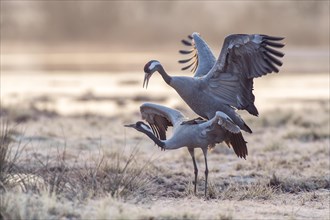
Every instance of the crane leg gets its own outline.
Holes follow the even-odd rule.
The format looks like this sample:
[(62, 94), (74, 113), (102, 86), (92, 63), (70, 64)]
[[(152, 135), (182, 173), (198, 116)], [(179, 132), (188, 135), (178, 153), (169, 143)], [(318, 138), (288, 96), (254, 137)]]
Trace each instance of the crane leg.
[(196, 190), (197, 192), (196, 188), (197, 182), (198, 170), (194, 154), (194, 148), (188, 148), (188, 150), (192, 158), (194, 167), (195, 180), (194, 183), (194, 193), (196, 196)]
[(209, 173), (207, 162), (207, 150), (208, 150), (206, 147), (204, 150), (203, 148), (203, 152), (205, 161), (205, 197), (207, 197), (207, 193), (208, 181), (208, 171)]

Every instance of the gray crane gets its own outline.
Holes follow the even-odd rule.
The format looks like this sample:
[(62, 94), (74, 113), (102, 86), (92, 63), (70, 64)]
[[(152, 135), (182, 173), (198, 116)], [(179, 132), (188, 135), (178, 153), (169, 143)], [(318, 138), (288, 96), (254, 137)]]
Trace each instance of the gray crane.
[[(195, 120), (194, 123), (182, 124), (182, 123), (186, 118), (181, 112), (164, 106), (151, 103), (145, 103), (139, 108), (143, 119), (148, 122), (150, 126), (141, 121), (139, 121), (134, 124), (124, 125), (127, 127), (131, 127), (145, 134), (159, 146), (164, 150), (171, 150), (186, 147), (188, 150), (192, 158), (194, 169), (195, 178), (194, 187), (194, 192), (196, 195), (196, 189), (198, 170), (195, 158), (194, 151), (195, 148), (201, 148), (203, 152), (205, 161), (205, 198), (207, 195), (208, 173), (207, 156), (207, 150), (214, 147), (218, 143), (225, 142), (230, 147), (232, 147), (237, 156), (245, 159), (248, 154), (246, 143), (242, 135), (241, 130), (226, 114), (220, 111), (217, 111), (212, 119), (208, 120)], [(173, 126), (172, 138), (166, 139), (166, 133), (168, 126)]]
[[(194, 77), (180, 76), (169, 76), (159, 61), (152, 60), (147, 63), (144, 68), (145, 75), (143, 85), (147, 88), (149, 80), (153, 73), (157, 71), (163, 78), (166, 83), (176, 90), (181, 97), (193, 111), (203, 118), (210, 119), (214, 116), (217, 111), (221, 111), (228, 115), (233, 121), (237, 125), (243, 130), (252, 134), (252, 131), (235, 110), (246, 110), (253, 115), (258, 116), (258, 111), (254, 104), (255, 98), (253, 94), (253, 79), (274, 72), (279, 72), (278, 67), (283, 64), (278, 58), (285, 54), (273, 48), (281, 48), (285, 45), (279, 42), (285, 38), (256, 34), (251, 35), (243, 34), (236, 34), (227, 36), (224, 41), (223, 46), (218, 58), (215, 62), (212, 57), (212, 53), (206, 43), (200, 38), (199, 34), (195, 33), (191, 36), (194, 43), (194, 49), (189, 51), (180, 51), (183, 53), (188, 53), (195, 50), (194, 60), (195, 66), (193, 68), (196, 72)], [(193, 45), (187, 41), (182, 41), (187, 45)], [(201, 55), (207, 53), (207, 58)], [(185, 62), (192, 60), (188, 58)]]
[(192, 54), (192, 57), (183, 60), (179, 60), (179, 63), (184, 64), (189, 62), (192, 61), (189, 65), (184, 67), (180, 70), (186, 70), (190, 68), (191, 66), (191, 72), (195, 72), (194, 77), (200, 77), (206, 74), (213, 66), (216, 61), (216, 59), (212, 51), (206, 42), (201, 38), (200, 34), (195, 32), (194, 34), (188, 36), (188, 40), (183, 39), (181, 42), (186, 46), (192, 47), (192, 49), (188, 50), (179, 50), (179, 53), (186, 55)]

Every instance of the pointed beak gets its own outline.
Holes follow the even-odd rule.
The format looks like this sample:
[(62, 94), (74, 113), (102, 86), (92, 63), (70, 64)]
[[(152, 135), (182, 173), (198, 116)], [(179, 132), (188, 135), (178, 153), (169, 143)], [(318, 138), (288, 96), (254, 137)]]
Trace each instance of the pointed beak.
[(130, 127), (135, 128), (135, 124), (128, 124), (123, 126), (127, 127)]
[(152, 73), (145, 73), (145, 75), (143, 83), (143, 89), (145, 87), (147, 89), (150, 77), (151, 77)]

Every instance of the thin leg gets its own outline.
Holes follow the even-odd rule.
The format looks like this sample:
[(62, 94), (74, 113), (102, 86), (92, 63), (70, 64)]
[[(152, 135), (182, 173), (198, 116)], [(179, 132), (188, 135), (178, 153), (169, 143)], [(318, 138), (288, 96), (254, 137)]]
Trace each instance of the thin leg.
[(194, 183), (194, 193), (196, 196), (196, 188), (197, 182), (198, 170), (194, 154), (194, 148), (188, 148), (188, 150), (192, 158), (194, 167), (195, 180)]
[(209, 173), (207, 162), (207, 150), (208, 150), (207, 148), (203, 148), (203, 152), (205, 161), (205, 197), (207, 197), (207, 193), (208, 181), (208, 171)]

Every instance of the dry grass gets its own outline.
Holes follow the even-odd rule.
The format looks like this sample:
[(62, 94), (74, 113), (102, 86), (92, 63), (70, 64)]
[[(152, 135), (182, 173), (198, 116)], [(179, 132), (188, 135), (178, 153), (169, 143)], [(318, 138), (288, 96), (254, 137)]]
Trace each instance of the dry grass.
[(307, 178), (305, 177), (299, 177), (301, 178), (293, 177), (294, 178), (290, 177), (281, 178), (277, 177), (275, 173), (274, 173), (272, 178), (270, 179), (269, 186), (272, 186), (284, 193), (291, 193), (308, 192), (312, 192), (321, 189), (325, 189), (329, 190), (330, 188), (330, 176), (323, 176), (325, 177), (319, 176), (312, 176)]
[(275, 187), (268, 186), (267, 184), (258, 182), (246, 185), (241, 185), (237, 183), (233, 183), (231, 184), (226, 188), (220, 192), (218, 194), (220, 199), (225, 199), (246, 200), (268, 200), (272, 199), (276, 192), (276, 191)]
[[(134, 130), (125, 130), (122, 124), (140, 119), (137, 109), (128, 114), (122, 112), (108, 117), (100, 114), (92, 113), (69, 115), (62, 115), (53, 109), (41, 108), (37, 100), (25, 100), (20, 109), (4, 105), (1, 110), (1, 120), (9, 122), (1, 124), (0, 143), (0, 213), (4, 219), (137, 219), (306, 219), (314, 218), (327, 219), (330, 213), (328, 202), (330, 198), (330, 185), (329, 106), (324, 100), (300, 100), (291, 102), (300, 108), (285, 107), (285, 102), (274, 103), (275, 108), (261, 113), (259, 118), (240, 112), (255, 133), (251, 135), (243, 133), (248, 143), (249, 154), (246, 160), (238, 159), (230, 149), (223, 145), (217, 146), (209, 155), (209, 182), (208, 199), (204, 199), (204, 163), (202, 153), (197, 149), (196, 154), (199, 171), (196, 197), (193, 193), (193, 182), (194, 176), (191, 158), (186, 149), (161, 152), (150, 140)], [(119, 97), (93, 93), (85, 102), (94, 101), (121, 102), (122, 107), (129, 111), (131, 105), (141, 102), (141, 93), (127, 100), (126, 93)], [(57, 98), (45, 97), (41, 100), (46, 103), (58, 102)], [(69, 98), (75, 100), (88, 94), (82, 93)], [(185, 112), (189, 112), (186, 107), (173, 102)], [(173, 97), (162, 94), (168, 102)]]
[[(5, 219), (25, 219), (68, 218), (82, 218), (78, 211), (74, 211), (83, 203), (90, 200), (104, 197), (111, 198), (115, 198), (119, 200), (136, 199), (147, 190), (152, 191), (152, 189), (148, 189), (152, 180), (146, 173), (153, 173), (152, 164), (150, 158), (141, 162), (139, 156), (139, 152), (136, 147), (128, 152), (124, 150), (120, 151), (100, 151), (96, 158), (91, 158), (90, 161), (71, 164), (66, 160), (67, 149), (58, 149), (58, 153), (53, 160), (43, 160), (36, 154), (22, 156), (24, 150), (18, 142), (15, 152), (12, 152), (15, 147), (10, 137), (11, 129), (9, 129), (8, 124), (4, 124), (1, 130), (0, 163), (0, 180), (1, 186), (0, 215)], [(65, 202), (61, 206), (59, 203)], [(78, 156), (76, 160), (80, 160)]]
[[(15, 148), (10, 146), (10, 145), (13, 141), (12, 134), (16, 132), (14, 128), (9, 128), (8, 122), (3, 122), (5, 121), (1, 120), (0, 127), (0, 191), (2, 191), (6, 192), (7, 191), (7, 187), (11, 181), (12, 177), (13, 178), (12, 174), (18, 169), (19, 159), (19, 158), (24, 150), (24, 145), (23, 147), (19, 141)], [(21, 184), (24, 184), (24, 180), (23, 183)]]
[[(134, 219), (138, 218), (157, 219), (202, 219), (205, 214), (201, 211), (183, 209), (178, 212), (171, 213), (172, 208), (156, 211), (159, 204), (153, 206), (152, 200), (160, 200), (165, 202), (169, 199), (175, 199), (188, 204), (197, 198), (193, 194), (193, 173), (190, 158), (186, 152), (173, 157), (174, 152), (167, 153), (170, 158), (157, 159), (157, 164), (149, 160), (145, 151), (141, 148), (121, 149), (116, 148), (112, 150), (99, 146), (86, 160), (77, 155), (72, 155), (72, 151), (65, 139), (63, 145), (56, 147), (55, 154), (49, 155), (40, 154), (34, 151), (22, 152), (29, 147), (18, 139), (16, 134), (24, 135), (6, 124), (1, 131), (1, 182), (2, 186), (0, 210), (5, 219), (22, 219), (31, 218), (37, 219), (52, 218), (108, 218)], [(267, 132), (262, 135), (254, 135), (249, 142), (251, 150), (248, 159), (244, 161), (236, 159), (232, 152), (219, 150), (210, 153), (210, 166), (216, 166), (221, 159), (220, 169), (212, 169), (209, 176), (209, 188), (208, 193), (209, 201), (233, 201), (237, 203), (253, 202), (258, 204), (262, 203), (271, 204), (278, 200), (287, 205), (287, 198), (300, 196), (296, 202), (298, 206), (323, 203), (321, 210), (325, 208), (324, 200), (329, 199), (329, 193), (321, 193), (330, 191), (329, 180), (329, 173), (326, 168), (330, 164), (326, 158), (329, 154), (328, 135), (316, 140), (320, 143), (315, 145), (312, 140), (302, 139), (298, 136), (287, 137), (285, 132), (272, 133), (274, 140), (265, 145), (269, 137)], [(280, 131), (285, 127), (298, 134), (297, 130), (301, 125), (293, 122), (292, 116), (284, 124), (278, 123), (289, 115), (295, 115), (290, 111), (277, 111), (277, 120), (270, 112), (267, 119), (268, 123), (256, 129), (277, 127)], [(210, 215), (216, 219), (233, 219), (240, 215), (229, 208), (229, 212), (222, 209)], [(200, 172), (197, 199), (202, 199), (204, 184), (202, 172)], [(288, 213), (284, 214), (295, 219), (300, 213)], [(323, 132), (327, 126), (325, 122), (316, 132)], [(182, 157), (186, 157), (187, 168), (183, 168)], [(319, 161), (310, 160), (309, 155), (317, 156)], [(92, 126), (102, 126), (92, 118)], [(221, 166), (231, 164), (223, 173)], [(179, 169), (175, 170), (167, 169), (170, 165)], [(317, 175), (310, 173), (318, 169)], [(202, 157), (197, 155), (198, 160), (202, 162)], [(282, 216), (279, 211), (276, 216)], [(325, 119), (326, 115), (319, 115)], [(32, 142), (27, 145), (36, 144)]]
[[(105, 149), (99, 146), (87, 160), (73, 155), (65, 139), (63, 145), (56, 147), (55, 154), (45, 156), (34, 151), (29, 153), (23, 152), (27, 144), (17, 140), (17, 134), (24, 135), (6, 124), (1, 131), (1, 176), (2, 192), (0, 208), (3, 217), (19, 219), (33, 218), (37, 219), (50, 218), (112, 218), (133, 219), (137, 218), (162, 219), (201, 219), (204, 215), (199, 212), (183, 210), (179, 212), (171, 213), (165, 209), (158, 213), (150, 201), (159, 199), (165, 201), (169, 198), (174, 198), (180, 200), (194, 200), (192, 179), (193, 179), (192, 165), (189, 156), (185, 153), (172, 158), (173, 152), (167, 153), (171, 158), (157, 160), (157, 165), (146, 158), (146, 153), (141, 149)], [(277, 200), (281, 201), (286, 204), (286, 199), (299, 195), (297, 205), (307, 206), (321, 202), (329, 198), (329, 193), (323, 194), (322, 190), (330, 191), (329, 180), (329, 173), (326, 168), (330, 164), (326, 158), (329, 153), (328, 136), (321, 136), (317, 140), (307, 140), (299, 137), (299, 129), (302, 125), (292, 118), (295, 114), (291, 111), (276, 111), (276, 117), (270, 112), (266, 118), (267, 123), (258, 127), (256, 133), (265, 128), (271, 130), (261, 135), (256, 135), (248, 142), (251, 146), (248, 161), (236, 160), (232, 152), (226, 150), (224, 156), (221, 148), (210, 153), (210, 166), (217, 164), (218, 156), (222, 161), (220, 167), (227, 163), (234, 163), (224, 175), (220, 169), (214, 169), (210, 174), (208, 194), (210, 201), (232, 201), (241, 202), (248, 201), (272, 203)], [(220, 210), (211, 217), (218, 219), (233, 219), (239, 216), (231, 211)], [(200, 171), (198, 183), (198, 198), (203, 198), (204, 181)], [(273, 126), (280, 130), (285, 128), (296, 134), (289, 137), (286, 132), (272, 133)], [(313, 126), (307, 124), (315, 122), (304, 119), (302, 130), (312, 128), (306, 131), (312, 132)], [(319, 135), (327, 129), (327, 123), (322, 123), (315, 132)], [(187, 169), (182, 169), (182, 161), (179, 157), (186, 157)], [(271, 133), (274, 138), (269, 144), (264, 145), (269, 137), (267, 133)], [(172, 170), (165, 167), (172, 164), (174, 168), (179, 166), (181, 170)], [(318, 157), (319, 161), (310, 160), (309, 154)], [(102, 126), (92, 118), (92, 126)], [(294, 219), (299, 213), (288, 213)], [(151, 210), (143, 205), (145, 203), (151, 205)], [(320, 114), (320, 117), (326, 120), (326, 115)], [(313, 170), (318, 170), (317, 174), (311, 175)], [(197, 156), (198, 160), (202, 162), (202, 157)], [(234, 172), (236, 176), (232, 176), (230, 169)], [(311, 149), (310, 144), (316, 145)], [(318, 141), (319, 145), (312, 142)], [(176, 165), (172, 163), (181, 163)]]

